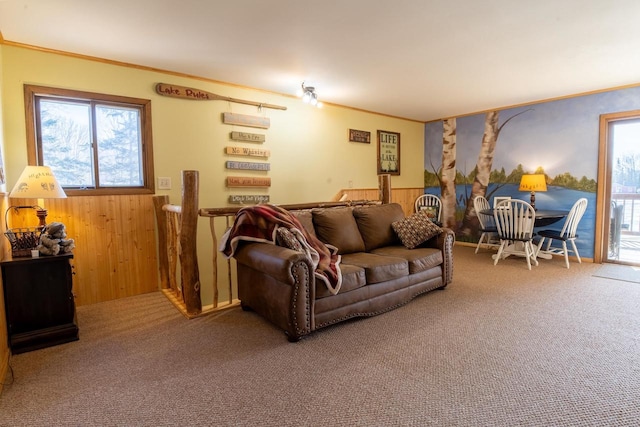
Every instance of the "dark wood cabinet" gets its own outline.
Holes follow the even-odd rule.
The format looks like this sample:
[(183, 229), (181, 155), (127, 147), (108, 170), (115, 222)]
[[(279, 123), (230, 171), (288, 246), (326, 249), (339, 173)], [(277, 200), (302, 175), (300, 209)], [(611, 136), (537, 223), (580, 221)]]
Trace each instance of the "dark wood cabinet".
[(0, 263), (2, 274), (9, 345), (13, 354), (25, 352), (77, 340), (78, 334), (74, 297), (72, 292), (73, 282), (73, 275), (71, 262), (72, 254), (54, 256), (43, 256), (36, 258), (16, 258)]

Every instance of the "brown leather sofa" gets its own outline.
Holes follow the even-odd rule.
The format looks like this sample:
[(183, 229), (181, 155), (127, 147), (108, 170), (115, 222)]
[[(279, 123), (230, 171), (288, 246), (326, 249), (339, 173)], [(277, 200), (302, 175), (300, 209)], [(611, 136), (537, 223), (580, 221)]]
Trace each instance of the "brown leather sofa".
[(342, 284), (337, 294), (333, 294), (322, 281), (316, 278), (310, 260), (301, 252), (273, 244), (249, 242), (241, 244), (234, 256), (237, 262), (238, 293), (243, 309), (253, 310), (283, 330), (292, 342), (318, 329), (355, 317), (376, 315), (401, 306), (419, 295), (435, 289), (442, 289), (452, 281), (454, 232), (446, 228), (438, 230), (438, 234), (412, 250), (402, 244), (392, 226), (394, 222), (407, 220), (400, 204), (388, 204), (369, 206), (315, 209), (308, 211), (292, 212), (307, 231), (326, 243), (337, 247), (341, 258)]

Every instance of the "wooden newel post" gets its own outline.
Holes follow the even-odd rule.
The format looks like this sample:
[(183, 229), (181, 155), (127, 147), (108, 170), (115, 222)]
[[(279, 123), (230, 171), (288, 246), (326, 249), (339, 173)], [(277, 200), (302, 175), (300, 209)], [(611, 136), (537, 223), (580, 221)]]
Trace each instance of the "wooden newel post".
[(391, 174), (382, 174), (378, 176), (378, 183), (380, 195), (380, 199), (382, 204), (386, 204), (391, 203)]
[(155, 211), (158, 236), (158, 256), (160, 279), (160, 285), (161, 289), (169, 289), (170, 287), (168, 267), (168, 253), (167, 249), (169, 244), (168, 241), (168, 214), (162, 208), (165, 204), (169, 204), (169, 198), (166, 194), (161, 196), (153, 196), (154, 207)]
[(202, 304), (201, 300), (199, 274), (197, 256), (197, 230), (198, 212), (199, 176), (198, 171), (188, 170), (182, 172), (182, 207), (180, 237), (180, 260), (183, 296), (188, 315), (199, 315), (202, 311)]

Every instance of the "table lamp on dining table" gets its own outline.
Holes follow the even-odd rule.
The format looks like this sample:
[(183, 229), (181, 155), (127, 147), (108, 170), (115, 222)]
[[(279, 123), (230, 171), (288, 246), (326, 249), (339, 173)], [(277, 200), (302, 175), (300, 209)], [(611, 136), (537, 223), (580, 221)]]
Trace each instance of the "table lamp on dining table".
[(522, 176), (520, 183), (519, 191), (530, 191), (530, 203), (534, 210), (536, 209), (535, 204), (535, 191), (542, 192), (547, 191), (546, 178), (544, 174), (526, 174)]
[(55, 198), (66, 198), (67, 196), (54, 175), (50, 167), (46, 166), (33, 166), (26, 166), (9, 195), (9, 198), (38, 199), (37, 205), (33, 206), (10, 206), (8, 209), (32, 208), (36, 210), (36, 214), (39, 220), (38, 227), (42, 229), (46, 226), (46, 221), (47, 211), (44, 207), (44, 199)]

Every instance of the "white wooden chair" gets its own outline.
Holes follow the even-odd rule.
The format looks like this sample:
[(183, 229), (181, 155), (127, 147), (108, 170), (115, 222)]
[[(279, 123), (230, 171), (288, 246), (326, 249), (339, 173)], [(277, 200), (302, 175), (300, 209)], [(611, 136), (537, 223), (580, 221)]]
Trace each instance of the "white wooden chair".
[(495, 266), (500, 259), (505, 258), (510, 255), (522, 256), (526, 257), (528, 269), (531, 270), (531, 265), (532, 261), (537, 267), (538, 263), (536, 257), (538, 249), (534, 247), (532, 239), (535, 220), (535, 210), (530, 204), (522, 200), (516, 199), (510, 199), (498, 203), (494, 208), (494, 218), (500, 242), (500, 246), (496, 255), (493, 256)]
[(418, 197), (415, 201), (414, 207), (416, 212), (425, 210), (429, 211), (431, 217), (434, 222), (441, 223), (441, 212), (442, 204), (440, 199), (437, 195), (425, 194)]
[[(570, 268), (568, 253), (573, 252), (577, 258), (578, 262), (581, 263), (581, 259), (575, 243), (578, 236), (576, 233), (578, 225), (586, 210), (588, 202), (586, 198), (582, 198), (575, 202), (566, 218), (561, 231), (553, 230), (543, 230), (536, 232), (541, 238), (538, 243), (538, 251), (549, 254), (563, 255), (565, 259), (566, 269)], [(554, 239), (561, 241), (562, 247), (550, 247)], [(571, 243), (572, 250), (567, 248), (567, 241)], [(541, 248), (546, 239), (546, 245), (544, 249)]]
[(474, 253), (478, 253), (479, 248), (484, 244), (487, 248), (497, 248), (500, 246), (497, 242), (497, 230), (493, 215), (482, 214), (481, 211), (490, 209), (490, 205), (487, 199), (483, 196), (476, 196), (473, 201), (475, 210), (480, 226), (481, 234)]

